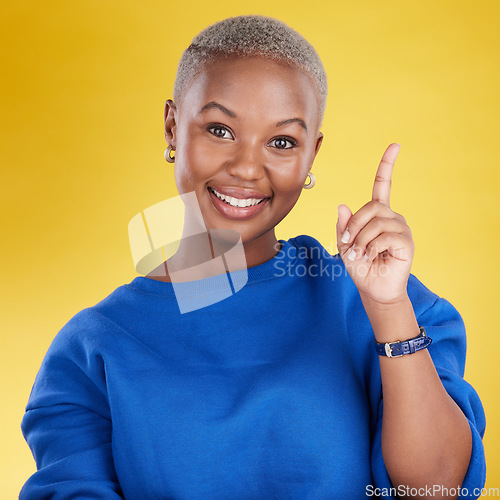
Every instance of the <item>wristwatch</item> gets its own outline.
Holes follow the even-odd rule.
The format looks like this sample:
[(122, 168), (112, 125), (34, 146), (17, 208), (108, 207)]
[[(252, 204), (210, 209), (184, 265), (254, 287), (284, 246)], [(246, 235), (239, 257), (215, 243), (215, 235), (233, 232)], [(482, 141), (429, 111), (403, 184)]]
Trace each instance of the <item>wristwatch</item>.
[(431, 338), (427, 336), (423, 326), (419, 326), (420, 334), (413, 338), (403, 341), (398, 341), (387, 343), (380, 343), (375, 340), (375, 348), (377, 353), (382, 356), (393, 357), (399, 357), (406, 354), (412, 354), (426, 348), (431, 344), (432, 340)]

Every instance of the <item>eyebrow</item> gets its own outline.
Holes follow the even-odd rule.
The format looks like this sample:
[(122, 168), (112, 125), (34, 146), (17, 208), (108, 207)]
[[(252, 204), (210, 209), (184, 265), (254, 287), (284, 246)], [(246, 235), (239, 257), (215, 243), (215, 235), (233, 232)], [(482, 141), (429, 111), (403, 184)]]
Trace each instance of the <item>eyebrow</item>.
[(228, 109), (222, 105), (214, 101), (212, 101), (207, 104), (201, 108), (200, 113), (201, 113), (209, 109), (215, 108), (220, 110), (232, 118), (236, 118), (236, 114)]
[[(213, 108), (218, 109), (227, 115), (232, 118), (236, 118), (236, 114), (225, 107), (221, 104), (214, 101), (211, 101), (205, 105), (200, 109), (199, 113), (206, 111)], [(276, 128), (290, 123), (297, 123), (307, 131), (307, 127), (304, 121), (300, 118), (290, 118), (276, 123)]]
[(305, 123), (302, 119), (298, 118), (290, 118), (292, 119), (288, 119), (278, 122), (276, 125), (276, 127), (295, 122), (299, 124), (300, 126), (304, 128), (307, 133), (307, 127)]

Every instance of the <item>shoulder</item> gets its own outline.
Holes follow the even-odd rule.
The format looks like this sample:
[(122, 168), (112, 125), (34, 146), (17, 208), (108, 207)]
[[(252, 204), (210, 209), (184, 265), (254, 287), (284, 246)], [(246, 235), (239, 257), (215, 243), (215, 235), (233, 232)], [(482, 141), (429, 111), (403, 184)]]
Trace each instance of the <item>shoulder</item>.
[(309, 235), (301, 234), (303, 235), (298, 235), (289, 239), (288, 242), (294, 246), (299, 249), (320, 249), (322, 257), (332, 257), (331, 252), (330, 254), (331, 249), (327, 249), (315, 238)]
[(298, 259), (302, 261), (308, 261), (310, 265), (317, 263), (320, 261), (325, 261), (332, 265), (337, 265), (344, 267), (343, 261), (338, 253), (333, 254), (333, 248), (327, 248), (314, 237), (307, 235), (298, 235), (288, 240), (288, 242), (295, 252)]
[[(136, 343), (131, 334), (124, 329), (123, 325), (132, 321), (131, 305), (134, 301), (130, 294), (135, 292), (126, 285), (122, 285), (96, 304), (81, 310), (69, 319), (56, 334), (44, 356), (33, 387), (29, 407), (33, 407), (53, 404), (57, 399), (61, 387), (72, 388), (73, 393), (78, 393), (79, 387), (98, 388), (100, 393), (104, 393), (106, 384), (105, 376), (106, 366), (124, 352), (133, 349)], [(116, 319), (121, 317), (125, 319), (121, 327)]]
[(308, 276), (315, 278), (315, 282), (330, 282), (336, 288), (340, 287), (340, 282), (349, 289), (349, 294), (357, 290), (349, 275), (340, 255), (334, 248), (326, 247), (315, 238), (308, 235), (300, 235), (288, 240), (288, 242), (296, 254), (296, 266), (302, 266), (308, 269)]
[[(135, 289), (126, 284), (120, 286), (94, 305), (84, 308), (75, 314), (63, 325), (54, 338), (47, 353), (47, 357), (63, 355), (67, 357), (78, 358), (88, 358), (90, 354), (98, 353), (107, 349), (112, 349), (117, 337), (122, 334), (119, 319), (125, 317), (129, 319), (138, 313), (139, 308), (134, 297), (138, 293)], [(145, 300), (143, 296), (141, 306)]]

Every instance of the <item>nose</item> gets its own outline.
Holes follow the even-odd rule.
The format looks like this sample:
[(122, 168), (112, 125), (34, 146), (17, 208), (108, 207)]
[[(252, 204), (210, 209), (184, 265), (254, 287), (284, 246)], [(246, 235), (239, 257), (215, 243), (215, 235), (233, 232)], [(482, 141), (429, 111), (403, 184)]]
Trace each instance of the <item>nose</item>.
[(256, 144), (250, 143), (248, 144), (240, 144), (234, 154), (234, 155), (226, 165), (226, 170), (228, 174), (246, 181), (254, 181), (263, 178), (265, 174), (265, 155), (262, 147)]

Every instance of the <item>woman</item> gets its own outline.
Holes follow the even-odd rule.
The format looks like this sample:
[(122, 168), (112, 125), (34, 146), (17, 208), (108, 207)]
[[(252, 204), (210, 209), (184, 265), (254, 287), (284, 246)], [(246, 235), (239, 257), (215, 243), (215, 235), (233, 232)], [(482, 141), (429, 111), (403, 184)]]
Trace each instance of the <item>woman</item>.
[[(389, 145), (378, 168), (371, 200), (353, 215), (348, 207), (340, 204), (337, 226), (338, 255), (332, 256), (310, 235), (277, 241), (274, 228), (289, 212), (304, 189), (315, 186), (311, 166), (324, 138), (320, 130), (326, 99), (326, 75), (317, 53), (301, 36), (276, 19), (245, 15), (216, 23), (199, 34), (181, 57), (172, 100), (165, 107), (166, 160), (175, 164), (176, 185), (186, 204), (184, 235), (174, 256), (73, 317), (54, 339), (37, 377), (21, 427), (37, 461), (38, 470), (25, 484), (20, 498), (196, 498), (211, 499), (312, 498), (317, 499), (404, 496), (477, 497), (484, 483), (485, 465), (481, 439), (485, 426), (482, 406), (474, 390), (462, 379), (465, 360), (465, 332), (462, 318), (450, 303), (429, 291), (410, 272), (414, 247), (407, 221), (389, 207), (391, 176), (400, 145)], [(227, 270), (233, 282), (228, 294), (226, 272), (215, 265), (239, 240), (246, 262)], [(191, 304), (184, 311), (174, 286), (188, 287)], [(203, 235), (208, 235), (212, 258), (203, 266)]]

